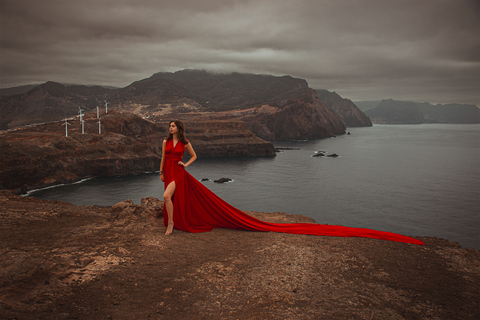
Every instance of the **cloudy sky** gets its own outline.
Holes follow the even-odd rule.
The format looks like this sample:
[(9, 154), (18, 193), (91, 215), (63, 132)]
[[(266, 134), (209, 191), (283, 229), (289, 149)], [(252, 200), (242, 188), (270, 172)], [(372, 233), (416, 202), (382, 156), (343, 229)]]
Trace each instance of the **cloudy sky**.
[(334, 91), (351, 100), (378, 100), (386, 98), (436, 103), (466, 103), (479, 105), (480, 46), (479, 23), (480, 1), (474, 0), (201, 0), (0, 0), (0, 88), (50, 81), (65, 83), (109, 85), (123, 87), (158, 72), (172, 72), (184, 69), (202, 69), (220, 72), (234, 71), (260, 74), (287, 75), (306, 79), (312, 88)]

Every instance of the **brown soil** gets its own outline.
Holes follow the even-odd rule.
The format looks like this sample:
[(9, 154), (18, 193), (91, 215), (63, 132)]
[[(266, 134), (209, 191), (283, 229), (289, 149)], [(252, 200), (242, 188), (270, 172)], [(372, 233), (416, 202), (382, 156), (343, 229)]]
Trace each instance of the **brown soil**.
[[(436, 238), (421, 237), (426, 247), (379, 240), (264, 233), (219, 229), (207, 233), (193, 234), (175, 230), (172, 236), (164, 236), (163, 221), (157, 217), (163, 204), (155, 198), (144, 198), (140, 206), (126, 201), (112, 207), (84, 207), (56, 201), (44, 201), (33, 198), (23, 198), (2, 190), (0, 194), (0, 319), (480, 319), (480, 251), (471, 249), (464, 249), (455, 243)], [(261, 219), (278, 222), (309, 222), (306, 217), (281, 213), (249, 213)]]

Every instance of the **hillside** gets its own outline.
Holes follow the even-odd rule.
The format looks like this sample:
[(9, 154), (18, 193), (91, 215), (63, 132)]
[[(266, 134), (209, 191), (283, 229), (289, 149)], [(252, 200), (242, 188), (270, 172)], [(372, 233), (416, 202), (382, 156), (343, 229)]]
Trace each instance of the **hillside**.
[(396, 101), (389, 99), (391, 100), (382, 100), (376, 108), (372, 109), (366, 111), (366, 114), (371, 118), (374, 123), (401, 124), (419, 124), (424, 122), (423, 114), (420, 108), (417, 104), (413, 102), (408, 102)]
[(103, 104), (105, 98), (114, 90), (98, 86), (91, 87), (76, 85), (67, 86), (54, 82), (48, 82), (41, 85), (36, 86), (24, 93), (14, 95), (2, 96), (0, 99), (0, 130), (20, 127), (29, 124), (56, 121), (72, 116), (78, 113), (80, 107), (86, 111), (91, 110)]
[[(108, 108), (130, 112), (146, 118), (159, 120), (177, 118), (194, 120), (191, 114), (202, 113), (199, 118), (208, 119), (205, 113), (213, 114), (219, 112), (226, 112), (256, 108), (255, 116), (250, 115), (245, 119), (237, 117), (228, 121), (254, 121), (248, 128), (264, 139), (316, 139), (330, 137), (345, 133), (345, 127), (341, 120), (320, 101), (305, 80), (287, 76), (279, 77), (267, 75), (242, 74), (236, 73), (218, 74), (197, 70), (184, 70), (173, 73), (157, 73), (148, 78), (136, 81), (124, 88), (114, 90), (96, 87), (66, 86), (52, 82), (36, 87), (24, 94), (4, 97), (1, 101), (0, 112), (3, 121), (0, 125), (0, 129), (14, 128), (26, 124), (58, 120), (78, 113), (78, 106), (84, 105), (87, 111), (99, 106), (103, 107), (105, 99), (109, 102)], [(261, 106), (269, 106), (270, 110), (275, 107), (276, 112), (263, 113)]]
[(382, 100), (377, 107), (364, 112), (370, 117), (374, 123), (399, 124), (439, 123), (473, 124), (480, 123), (480, 109), (474, 105), (449, 104), (443, 105), (441, 104), (433, 105), (429, 103), (421, 103), (405, 101), (397, 101), (389, 99), (390, 100)]
[[(0, 189), (16, 190), (23, 193), (31, 189), (78, 181), (86, 178), (100, 176), (121, 176), (158, 171), (160, 166), (162, 143), (167, 133), (168, 121), (152, 122), (131, 113), (123, 113), (112, 109), (107, 115), (102, 114), (101, 123), (102, 134), (99, 133), (96, 111), (85, 115), (85, 134), (81, 134), (81, 125), (77, 119), (69, 120), (68, 137), (66, 137), (64, 122), (54, 122), (0, 134)], [(273, 145), (256, 137), (242, 122), (226, 121), (186, 122), (188, 137), (194, 141), (194, 147), (198, 156), (205, 157), (258, 156), (276, 156)]]
[(316, 90), (317, 95), (321, 101), (339, 117), (344, 123), (348, 127), (361, 127), (372, 126), (372, 122), (351, 100), (343, 98), (339, 95), (337, 93), (322, 89), (323, 90)]
[(117, 91), (111, 98), (112, 106), (154, 119), (177, 118), (194, 120), (205, 120), (214, 119), (243, 121), (249, 129), (262, 139), (271, 141), (279, 139), (317, 139), (330, 137), (345, 133), (345, 126), (339, 118), (318, 99), (314, 90), (310, 88), (305, 80), (288, 76), (278, 77), (266, 75), (244, 74), (235, 73), (227, 74), (218, 74), (195, 70), (185, 70), (172, 73), (157, 73), (146, 79), (141, 80)]

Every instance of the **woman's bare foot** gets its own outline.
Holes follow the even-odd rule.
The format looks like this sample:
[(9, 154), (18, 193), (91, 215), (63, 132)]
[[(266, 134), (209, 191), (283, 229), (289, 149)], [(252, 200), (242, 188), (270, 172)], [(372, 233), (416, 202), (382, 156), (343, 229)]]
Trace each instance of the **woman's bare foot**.
[(173, 232), (173, 224), (169, 224), (167, 227), (167, 231), (166, 231), (165, 235), (171, 235)]

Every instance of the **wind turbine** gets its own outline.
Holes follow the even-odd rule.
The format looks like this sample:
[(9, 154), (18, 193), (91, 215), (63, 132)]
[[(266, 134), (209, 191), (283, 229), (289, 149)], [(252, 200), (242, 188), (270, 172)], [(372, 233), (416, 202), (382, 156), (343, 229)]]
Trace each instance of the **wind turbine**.
[(83, 112), (84, 110), (79, 107), (77, 108), (79, 108), (79, 112), (80, 120), (82, 127), (82, 134), (84, 134), (84, 125), (85, 121), (83, 119), (83, 114), (84, 116)]
[(97, 107), (97, 118), (99, 118), (99, 108), (97, 105), (96, 109)]
[(68, 136), (68, 125), (70, 125), (70, 123), (68, 123), (68, 119), (66, 118), (64, 119), (65, 123), (61, 125), (64, 126), (65, 126), (66, 131), (65, 132), (67, 138)]
[(98, 121), (99, 127), (99, 134), (101, 134), (101, 120), (99, 117)]
[(106, 113), (108, 113), (108, 103), (105, 99), (104, 101), (105, 103)]

